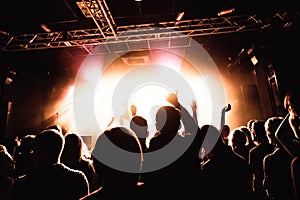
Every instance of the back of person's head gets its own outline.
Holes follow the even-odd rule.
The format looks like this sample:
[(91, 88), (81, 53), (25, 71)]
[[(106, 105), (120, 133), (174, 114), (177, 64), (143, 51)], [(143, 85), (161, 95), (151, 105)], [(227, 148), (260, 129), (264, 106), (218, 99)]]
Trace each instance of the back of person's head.
[(44, 129), (47, 130), (52, 129), (56, 130), (62, 134), (63, 134), (63, 130), (62, 126), (61, 126), (58, 124), (52, 124), (54, 125), (50, 125)]
[(293, 87), (295, 88), (290, 88), (286, 93), (284, 99), (284, 108), (287, 110), (291, 109), (295, 109), (296, 112), (300, 113), (300, 87)]
[(243, 125), (239, 127), (240, 130), (244, 132), (247, 138), (247, 144), (253, 146), (251, 145), (255, 145), (253, 141), (253, 138), (251, 132), (247, 126)]
[(34, 145), (35, 135), (33, 134), (27, 134), (20, 139), (20, 145), (16, 147), (14, 157), (15, 162), (16, 160), (16, 174), (17, 176), (21, 176), (28, 173), (33, 168), (32, 161), (33, 143)]
[(270, 143), (277, 144), (277, 140), (275, 136), (275, 134), (279, 126), (283, 120), (283, 117), (275, 116), (273, 117), (269, 117), (265, 122), (265, 129), (270, 142)]
[(263, 143), (269, 142), (265, 128), (265, 121), (261, 120), (256, 120), (256, 121), (252, 123), (252, 130), (255, 136), (255, 140), (258, 144)]
[(245, 133), (239, 128), (235, 128), (237, 129), (232, 130), (230, 134), (230, 144), (233, 148), (234, 149), (243, 147), (247, 145), (248, 143), (247, 137)]
[(96, 171), (102, 179), (103, 184), (110, 185), (117, 185), (125, 183), (137, 183), (140, 176), (140, 174), (143, 161), (143, 156), (140, 142), (139, 142), (138, 138), (133, 131), (127, 128), (123, 127), (115, 127), (106, 130), (98, 136), (95, 146), (92, 152), (92, 154)]
[(217, 155), (225, 146), (227, 146), (223, 141), (221, 137), (220, 138), (221, 133), (220, 132), (214, 125), (206, 124), (200, 127), (200, 134), (204, 136), (205, 134), (205, 139), (202, 145), (202, 148), (204, 148), (207, 156), (209, 157), (213, 157)]
[(156, 114), (156, 126), (158, 131), (163, 132), (172, 133), (173, 135), (177, 134), (178, 131), (180, 127), (181, 121), (181, 115), (180, 110), (179, 110), (173, 106), (163, 106), (159, 108)]
[(26, 155), (30, 154), (31, 150), (32, 152), (32, 148), (34, 141), (35, 135), (31, 134), (26, 134), (28, 135), (23, 136), (20, 141), (21, 141), (21, 142), (18, 149), (19, 150), (21, 154), (26, 154)]
[(252, 124), (257, 120), (255, 119), (249, 119), (247, 122), (246, 127), (251, 131), (252, 128)]
[(227, 144), (228, 144), (228, 137), (230, 133), (230, 126), (226, 124), (222, 127), (221, 134), (222, 138), (224, 143)]
[(33, 148), (33, 162), (35, 167), (40, 167), (42, 166), (55, 164), (59, 162), (64, 143), (64, 139), (61, 133), (58, 131), (54, 129), (46, 129), (37, 134), (34, 141)]
[(82, 157), (82, 142), (81, 137), (74, 133), (70, 133), (66, 135), (64, 139), (65, 139), (64, 145), (61, 157), (61, 161), (64, 163), (72, 163), (74, 164), (79, 162)]
[(13, 177), (14, 175), (14, 162), (13, 158), (10, 153), (6, 150), (5, 146), (3, 144), (2, 149), (0, 152), (0, 181), (2, 178), (9, 177)]
[(300, 88), (299, 86), (290, 89), (287, 91), (284, 100), (284, 105), (285, 109), (289, 112), (289, 118), (288, 118), (290, 126), (292, 129), (296, 138), (300, 139)]
[(144, 138), (148, 137), (148, 124), (146, 119), (141, 116), (137, 115), (136, 115), (132, 117), (130, 123), (130, 127), (136, 134), (138, 138)]

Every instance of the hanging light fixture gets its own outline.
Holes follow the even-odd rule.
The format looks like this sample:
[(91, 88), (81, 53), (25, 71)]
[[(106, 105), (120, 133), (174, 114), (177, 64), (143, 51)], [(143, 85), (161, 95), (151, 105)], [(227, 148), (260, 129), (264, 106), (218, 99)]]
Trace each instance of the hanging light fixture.
[(229, 8), (231, 9), (221, 10), (220, 13), (219, 11), (217, 15), (220, 16), (229, 15), (227, 14), (232, 14), (233, 13), (235, 9), (233, 8)]

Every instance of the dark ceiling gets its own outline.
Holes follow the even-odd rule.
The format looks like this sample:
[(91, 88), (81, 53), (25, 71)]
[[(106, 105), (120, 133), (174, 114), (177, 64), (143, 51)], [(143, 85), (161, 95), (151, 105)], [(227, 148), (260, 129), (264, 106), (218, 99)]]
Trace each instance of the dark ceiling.
[[(144, 0), (140, 1), (130, 0), (107, 0), (106, 3), (115, 21), (117, 26), (142, 23), (150, 23), (174, 20), (179, 12), (185, 12), (183, 19), (206, 18), (213, 17), (217, 17), (217, 13), (223, 10), (234, 8), (234, 15), (255, 14), (270, 12), (288, 10), (296, 10), (300, 8), (291, 1), (282, 0), (274, 1), (259, 1), (221, 0), (199, 1), (169, 0)], [(57, 0), (45, 1), (28, 0), (24, 1), (5, 1), (1, 2), (0, 13), (0, 30), (11, 34), (22, 33), (42, 32), (41, 24), (46, 24), (52, 31), (56, 31), (66, 29), (97, 28), (91, 18), (85, 18), (77, 5), (75, 0)]]

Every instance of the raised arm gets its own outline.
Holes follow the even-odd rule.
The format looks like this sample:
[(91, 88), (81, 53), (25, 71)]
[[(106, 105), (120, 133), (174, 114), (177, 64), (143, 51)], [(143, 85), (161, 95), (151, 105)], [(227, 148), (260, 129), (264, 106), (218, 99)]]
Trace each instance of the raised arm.
[(221, 119), (220, 132), (221, 132), (225, 124), (225, 113), (231, 110), (231, 104), (229, 104), (223, 108), (221, 112)]
[(196, 100), (193, 100), (191, 104), (192, 113), (195, 123), (198, 124), (197, 111), (197, 104)]
[(186, 137), (187, 140), (191, 139), (193, 140), (190, 146), (188, 151), (193, 152), (190, 154), (192, 154), (199, 159), (199, 153), (201, 149), (201, 147), (204, 141), (206, 134), (201, 131), (198, 125), (195, 121), (194, 119), (184, 106), (179, 103), (178, 99), (176, 94), (172, 93), (173, 94), (170, 94), (166, 97), (167, 101), (171, 103), (174, 106), (181, 111), (181, 120), (183, 124), (184, 128), (187, 133), (190, 133)]
[(166, 97), (167, 101), (173, 105), (174, 106), (181, 111), (181, 119), (184, 126), (186, 132), (192, 134), (197, 132), (199, 128), (197, 122), (196, 124), (194, 119), (184, 106), (183, 106), (179, 103), (177, 95), (175, 93), (171, 93)]

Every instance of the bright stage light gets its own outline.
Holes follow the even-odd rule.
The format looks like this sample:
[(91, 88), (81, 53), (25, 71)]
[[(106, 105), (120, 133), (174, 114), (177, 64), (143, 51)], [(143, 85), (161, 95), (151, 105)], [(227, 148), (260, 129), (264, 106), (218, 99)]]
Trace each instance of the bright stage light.
[(164, 87), (154, 83), (150, 83), (150, 84), (143, 86), (142, 86), (136, 90), (132, 96), (130, 97), (129, 102), (130, 105), (135, 105), (137, 108), (137, 115), (139, 115), (143, 116), (149, 120), (151, 120), (149, 114), (152, 108), (157, 106), (170, 105), (168, 101), (167, 101), (165, 97), (170, 93), (172, 92)]
[[(147, 119), (149, 123), (150, 134), (156, 131), (153, 122), (155, 118), (155, 114), (159, 106), (166, 105), (170, 105), (165, 98), (168, 93), (178, 92), (178, 97), (183, 106), (192, 114), (191, 104), (194, 99), (200, 109), (197, 115), (200, 126), (206, 123), (211, 123), (213, 115), (213, 102), (210, 90), (208, 86), (215, 88), (214, 83), (214, 78), (206, 75), (202, 75), (192, 66), (187, 62), (169, 53), (168, 52), (157, 54), (151, 54), (156, 56), (154, 63), (148, 65), (132, 66), (129, 67), (118, 62), (113, 63), (103, 71), (99, 80), (99, 72), (101, 68), (96, 67), (94, 59), (89, 60), (81, 72), (80, 71), (81, 78), (77, 80), (77, 85), (74, 94), (74, 98), (78, 113), (86, 113), (77, 115), (77, 120), (82, 122), (78, 132), (99, 134), (109, 126), (128, 125), (131, 117), (130, 106), (133, 104), (137, 106), (137, 114), (141, 115)], [(88, 116), (96, 116), (97, 127), (95, 127), (95, 121), (91, 121)], [(88, 93), (94, 93), (93, 100), (88, 97)], [(86, 109), (92, 103), (94, 110)], [(91, 84), (97, 79), (96, 87)], [(217, 122), (213, 121), (212, 123), (218, 125), (218, 117)], [(70, 93), (71, 91), (75, 88), (70, 88)]]
[[(132, 104), (136, 104), (137, 108), (137, 114), (144, 115), (150, 122), (154, 117), (149, 118), (146, 113), (154, 113), (158, 107), (164, 104), (166, 93), (172, 92), (176, 92), (180, 103), (191, 113), (191, 103), (196, 100), (197, 106), (199, 108), (198, 117), (199, 126), (206, 124), (211, 124), (219, 128), (220, 122), (221, 109), (226, 105), (223, 85), (221, 77), (217, 67), (212, 59), (202, 46), (194, 40), (190, 40), (189, 47), (183, 50), (176, 48), (161, 49), (148, 51), (144, 51), (150, 59), (149, 63), (145, 63), (141, 65), (133, 65), (125, 64), (121, 58), (123, 54), (117, 53), (111, 53), (101, 57), (103, 50), (115, 47), (108, 44), (98, 46), (93, 50), (92, 55), (87, 57), (78, 71), (75, 82), (76, 88), (74, 92), (73, 109), (75, 125), (79, 133), (87, 133), (99, 135), (106, 129), (108, 124), (115, 126), (125, 125), (124, 120), (129, 123), (130, 117), (130, 108)], [(190, 134), (192, 138), (180, 148), (175, 141), (170, 142), (168, 145), (157, 151), (145, 154), (145, 160), (149, 160), (153, 164), (150, 168), (144, 169), (146, 172), (159, 169), (171, 163), (185, 152), (196, 133), (194, 128)], [(111, 166), (112, 162), (111, 157), (105, 159), (101, 157), (96, 157), (103, 163), (121, 171), (136, 172), (132, 169), (124, 165), (124, 162), (120, 162), (113, 166)], [(130, 152), (125, 152), (111, 144), (114, 151), (120, 151), (127, 156), (135, 156)], [(217, 142), (207, 134), (205, 139), (212, 143)], [(122, 49), (124, 47), (120, 44), (118, 48)], [(166, 62), (157, 62), (159, 61), (165, 60)], [(166, 159), (162, 161), (162, 156)], [(127, 56), (124, 51), (124, 56)], [(145, 108), (149, 110), (142, 110)]]
[(129, 105), (135, 105), (137, 108), (137, 115), (139, 115), (143, 117), (147, 120), (150, 134), (154, 134), (156, 130), (154, 125), (155, 119), (155, 115), (157, 111), (160, 106), (169, 105), (171, 104), (165, 98), (169, 93), (174, 92), (162, 86), (154, 83), (149, 83), (149, 84), (142, 86), (136, 90), (130, 98), (129, 101)]

